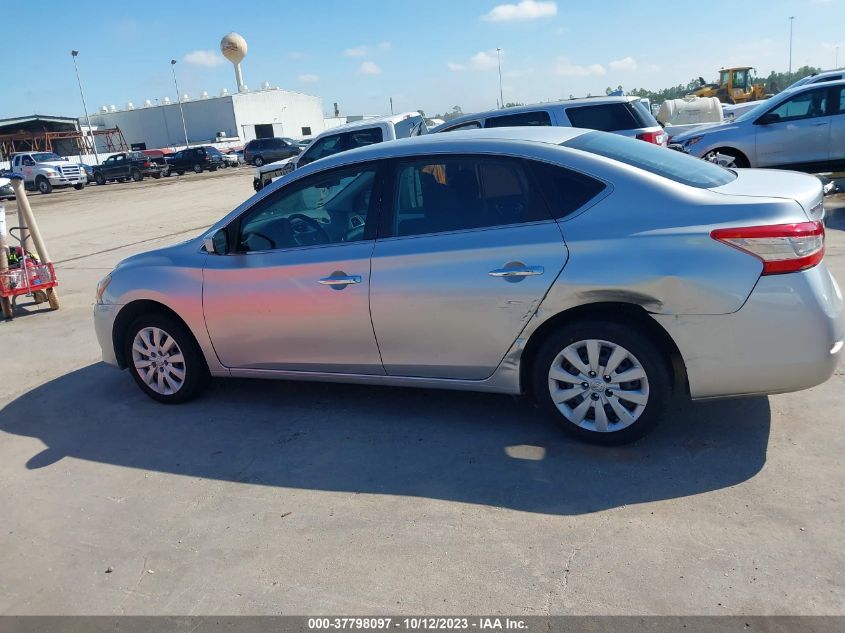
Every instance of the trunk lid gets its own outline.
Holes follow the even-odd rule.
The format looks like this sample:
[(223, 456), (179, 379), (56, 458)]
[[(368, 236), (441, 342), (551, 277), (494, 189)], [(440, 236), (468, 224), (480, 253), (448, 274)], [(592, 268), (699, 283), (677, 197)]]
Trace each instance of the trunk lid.
[(718, 193), (733, 196), (739, 196), (787, 199), (797, 201), (811, 220), (820, 220), (823, 215), (823, 193), (821, 181), (816, 177), (801, 173), (781, 170), (749, 169), (736, 169), (737, 178), (731, 182), (709, 190)]

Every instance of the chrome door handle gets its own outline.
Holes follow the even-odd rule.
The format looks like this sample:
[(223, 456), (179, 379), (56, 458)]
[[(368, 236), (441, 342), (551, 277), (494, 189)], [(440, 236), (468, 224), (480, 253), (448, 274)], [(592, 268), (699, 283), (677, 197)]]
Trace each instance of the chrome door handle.
[(326, 277), (318, 280), (318, 283), (329, 286), (342, 286), (361, 283), (362, 279), (360, 275), (348, 275), (350, 276), (336, 277)]
[(524, 267), (512, 268), (503, 268), (492, 270), (488, 274), (493, 277), (502, 277), (506, 278), (521, 277), (540, 275), (544, 273), (544, 267), (540, 266), (522, 266)]

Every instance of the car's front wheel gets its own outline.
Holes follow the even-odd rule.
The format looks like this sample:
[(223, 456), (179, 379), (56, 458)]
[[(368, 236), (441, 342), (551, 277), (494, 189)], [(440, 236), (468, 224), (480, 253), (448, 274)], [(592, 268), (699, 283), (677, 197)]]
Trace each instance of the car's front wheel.
[(623, 444), (640, 438), (653, 429), (663, 416), (672, 394), (672, 386), (666, 360), (655, 345), (633, 328), (611, 321), (568, 324), (551, 336), (540, 349), (533, 370), (533, 387), (540, 404), (554, 415), (566, 431), (580, 439), (599, 444)]
[(51, 193), (53, 189), (52, 185), (46, 177), (42, 176), (38, 176), (35, 181), (38, 191), (42, 194), (47, 194)]
[(253, 163), (256, 167), (260, 167), (264, 165), (265, 162), (262, 156), (256, 156), (253, 161)]
[(151, 313), (137, 318), (128, 328), (124, 342), (126, 360), (134, 379), (144, 393), (157, 401), (169, 404), (182, 403), (198, 395), (206, 386), (209, 378), (208, 369), (199, 347), (186, 327), (167, 315)]

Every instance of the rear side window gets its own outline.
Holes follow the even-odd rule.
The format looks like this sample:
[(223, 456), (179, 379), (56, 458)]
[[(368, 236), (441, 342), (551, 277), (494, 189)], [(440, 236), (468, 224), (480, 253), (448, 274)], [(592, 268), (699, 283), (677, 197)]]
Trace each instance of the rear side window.
[(481, 126), (478, 121), (471, 121), (441, 131), (446, 132), (450, 132), (463, 130), (474, 129), (479, 129)]
[(579, 209), (601, 193), (606, 187), (605, 183), (593, 178), (558, 165), (530, 160), (529, 164), (542, 191), (552, 215), (558, 219), (565, 217)]
[(551, 126), (551, 120), (547, 111), (535, 111), (501, 116), (491, 117), (486, 120), (485, 127), (489, 128), (506, 127), (539, 126)]
[(536, 189), (530, 186), (528, 176), (519, 160), (504, 158), (478, 158), (439, 157), (398, 163), (395, 184), (395, 214), (393, 236), (408, 236), (500, 226), (551, 219), (550, 215)]
[(686, 185), (701, 188), (719, 187), (735, 180), (737, 176), (731, 171), (710, 162), (696, 158), (680, 152), (619, 135), (590, 132), (575, 137), (563, 143), (563, 146), (592, 153), (609, 158)]
[(609, 132), (634, 129), (644, 127), (635, 115), (633, 109), (626, 103), (608, 103), (602, 104), (567, 108), (566, 113), (573, 127), (591, 129)]

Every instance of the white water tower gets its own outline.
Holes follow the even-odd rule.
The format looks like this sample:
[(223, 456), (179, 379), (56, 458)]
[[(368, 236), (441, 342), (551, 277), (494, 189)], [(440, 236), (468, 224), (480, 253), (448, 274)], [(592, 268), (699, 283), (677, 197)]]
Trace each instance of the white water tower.
[(235, 32), (231, 32), (222, 38), (220, 44), (220, 50), (224, 57), (234, 65), (236, 82), (238, 87), (238, 92), (246, 92), (247, 88), (244, 84), (240, 64), (246, 55), (248, 50), (247, 44), (244, 38)]

